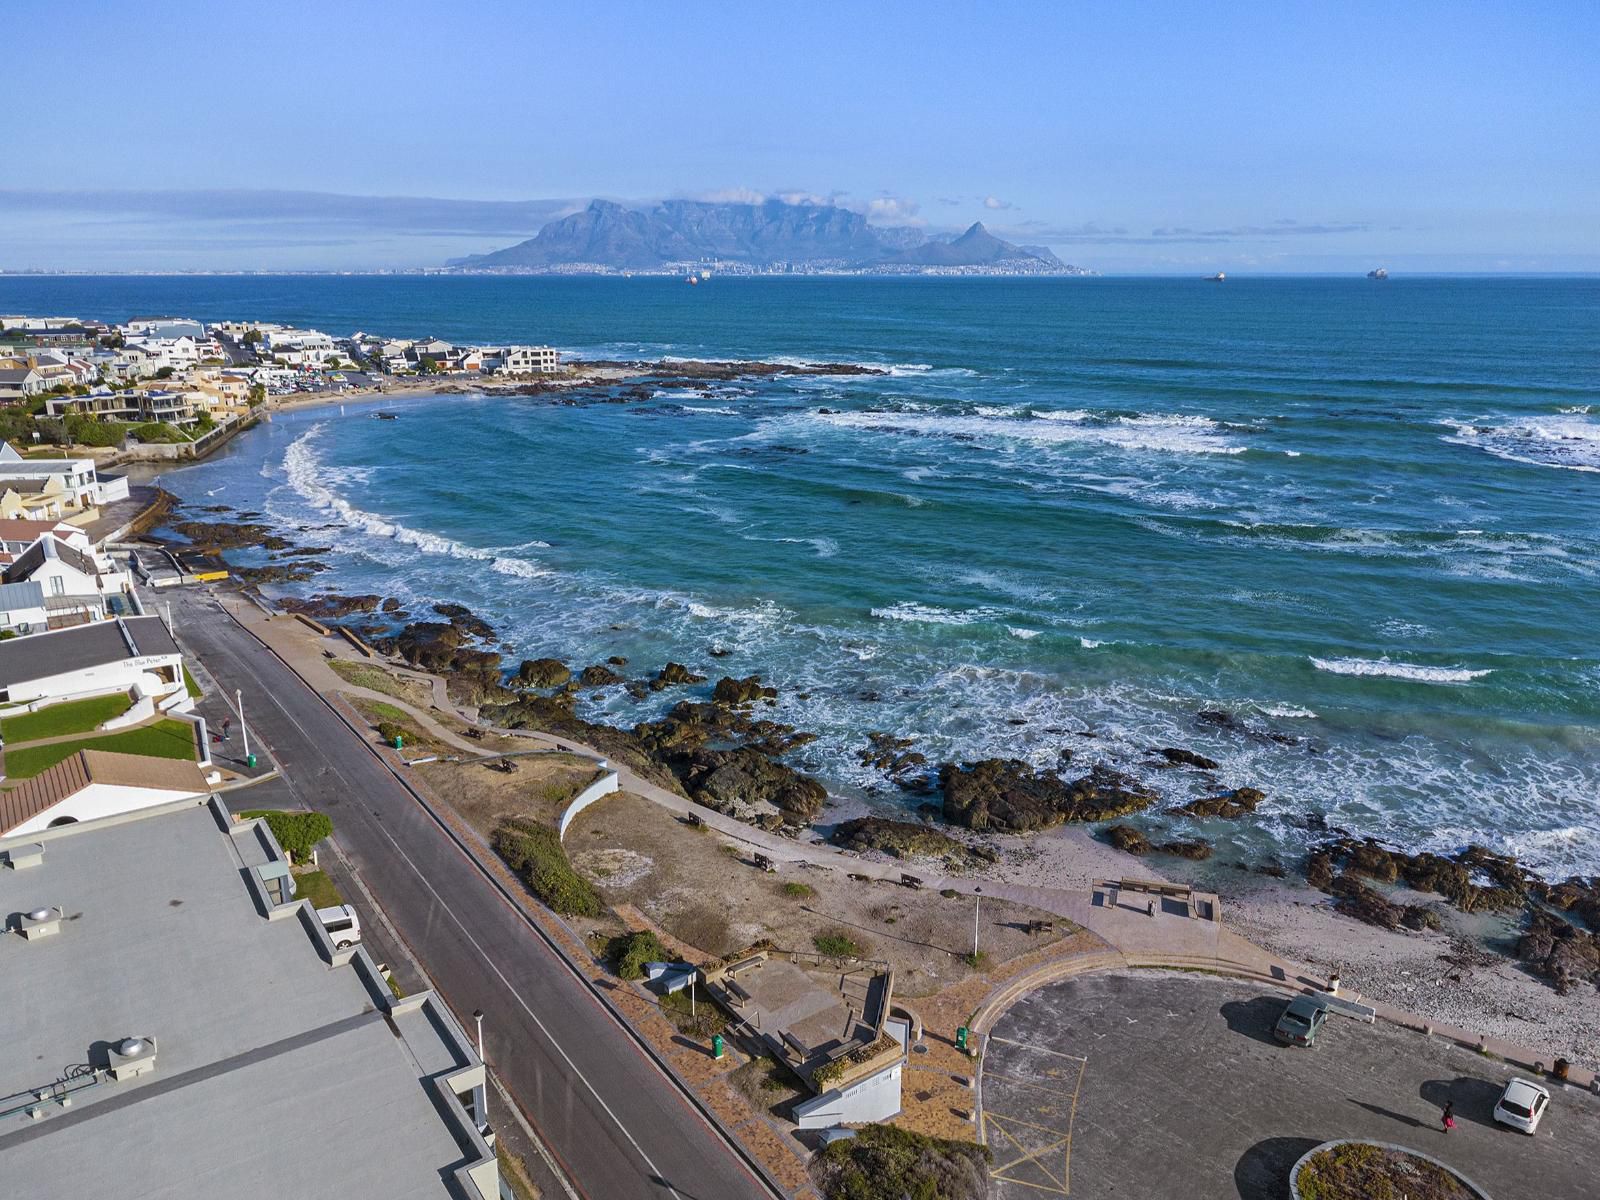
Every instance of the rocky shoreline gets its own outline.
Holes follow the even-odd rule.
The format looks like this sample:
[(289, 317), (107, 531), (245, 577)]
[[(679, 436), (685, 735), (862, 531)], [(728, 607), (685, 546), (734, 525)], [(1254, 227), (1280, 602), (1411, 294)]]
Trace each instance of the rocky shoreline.
[[(825, 786), (784, 759), (815, 736), (772, 718), (779, 692), (761, 677), (721, 675), (704, 694), (713, 671), (674, 662), (640, 673), (619, 656), (582, 666), (547, 657), (508, 662), (495, 629), (463, 606), (441, 601), (427, 614), (408, 613), (394, 597), (326, 593), (277, 600), (282, 609), (347, 626), (376, 650), (447, 678), (453, 695), (507, 728), (537, 728), (582, 741), (695, 802), (768, 830), (799, 836), (821, 822), (829, 797)], [(1179, 870), (1211, 858), (1211, 844), (1196, 836), (1159, 839), (1146, 818), (1167, 816), (1187, 822), (1248, 821), (1269, 798), (1251, 787), (1202, 789), (1201, 798), (1170, 804), (1153, 785), (1101, 762), (1073, 765), (1087, 751), (1065, 747), (1053, 768), (1004, 758), (931, 763), (910, 738), (876, 730), (867, 734), (858, 758), (909, 798), (924, 797), (914, 822), (871, 816), (842, 822), (830, 834), (840, 844), (865, 853), (944, 860), (952, 869), (981, 869), (999, 858), (989, 841), (1064, 827), (1089, 828), (1100, 842), (1131, 858), (1158, 855)], [(1516, 927), (1515, 943), (1503, 948), (1559, 994), (1600, 986), (1600, 877), (1543, 880), (1509, 857), (1472, 845), (1448, 857), (1399, 849), (1337, 829), (1314, 817), (1304, 820), (1304, 853), (1294, 863), (1269, 860), (1248, 868), (1263, 877), (1297, 879), (1331, 899), (1332, 910), (1390, 934), (1423, 934), (1441, 928), (1440, 905), (1466, 915), (1496, 913)], [(230, 567), (244, 587), (308, 583), (326, 569), (326, 529), (275, 529), (258, 514), (214, 505), (185, 506), (166, 527), (190, 549), (219, 558), (238, 551), (266, 552), (266, 563)], [(733, 380), (759, 373), (878, 373), (876, 369), (838, 364), (602, 364), (627, 376), (576, 396), (570, 384), (549, 386), (562, 402), (638, 402), (662, 387)], [(615, 688), (640, 699), (679, 688), (699, 688), (698, 697), (681, 699), (657, 719), (626, 727), (591, 721), (579, 714), (579, 699)], [(1183, 746), (1151, 746), (1145, 771), (1197, 772), (1205, 779), (1220, 764)], [(1250, 739), (1295, 744), (1299, 740), (1222, 710), (1198, 711), (1195, 723)], [(536, 383), (526, 394), (547, 394)]]

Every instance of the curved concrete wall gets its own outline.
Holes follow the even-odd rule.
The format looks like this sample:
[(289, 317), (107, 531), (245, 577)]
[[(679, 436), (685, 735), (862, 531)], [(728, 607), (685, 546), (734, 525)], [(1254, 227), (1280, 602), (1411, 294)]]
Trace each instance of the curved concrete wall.
[[(558, 838), (563, 840), (572, 821), (585, 809), (604, 796), (620, 790), (619, 777), (617, 771), (607, 770), (603, 775), (585, 788), (572, 800), (562, 814), (558, 826)], [(601, 762), (602, 768), (607, 765)]]

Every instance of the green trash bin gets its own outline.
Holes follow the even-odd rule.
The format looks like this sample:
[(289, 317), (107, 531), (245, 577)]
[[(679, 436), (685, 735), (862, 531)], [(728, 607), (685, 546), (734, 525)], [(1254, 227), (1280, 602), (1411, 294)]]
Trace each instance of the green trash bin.
[(396, 733), (393, 739), (393, 748), (397, 750), (397, 751), (403, 749), (403, 735)]
[(719, 1060), (723, 1058), (725, 1054), (725, 1043), (722, 1034), (714, 1034), (712, 1040), (712, 1046), (714, 1058)]

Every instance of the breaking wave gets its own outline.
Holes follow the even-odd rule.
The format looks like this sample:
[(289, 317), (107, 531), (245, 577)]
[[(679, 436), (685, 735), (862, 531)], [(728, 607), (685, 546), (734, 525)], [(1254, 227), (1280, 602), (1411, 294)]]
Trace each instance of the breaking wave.
[(1339, 675), (1388, 677), (1416, 682), (1444, 684), (1456, 684), (1467, 683), (1491, 674), (1493, 669), (1444, 668), (1379, 659), (1341, 658), (1325, 659), (1312, 656), (1310, 660), (1317, 669)]

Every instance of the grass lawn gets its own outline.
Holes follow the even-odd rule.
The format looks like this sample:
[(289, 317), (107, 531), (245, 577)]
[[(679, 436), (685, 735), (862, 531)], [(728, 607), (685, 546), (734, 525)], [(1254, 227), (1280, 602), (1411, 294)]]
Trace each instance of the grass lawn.
[(197, 699), (203, 697), (203, 691), (190, 672), (188, 667), (185, 664), (182, 669), (187, 692), (190, 697)]
[(342, 905), (344, 900), (329, 876), (321, 870), (313, 870), (295, 874), (296, 889), (295, 900), (309, 900), (315, 908), (332, 907)]
[(431, 703), (432, 695), (431, 688), (425, 684), (399, 677), (379, 666), (336, 658), (327, 661), (327, 665), (345, 681), (355, 686), (386, 694), (420, 707), (426, 707)]
[(168, 719), (155, 724), (110, 735), (8, 750), (5, 756), (6, 775), (13, 779), (31, 778), (83, 749), (92, 749), (195, 761), (195, 741), (192, 725), (183, 721)]
[(0, 724), (0, 737), (8, 744), (23, 743), (49, 737), (94, 731), (107, 720), (122, 715), (131, 707), (132, 701), (127, 694), (120, 693), (48, 706), (38, 711), (5, 718)]

